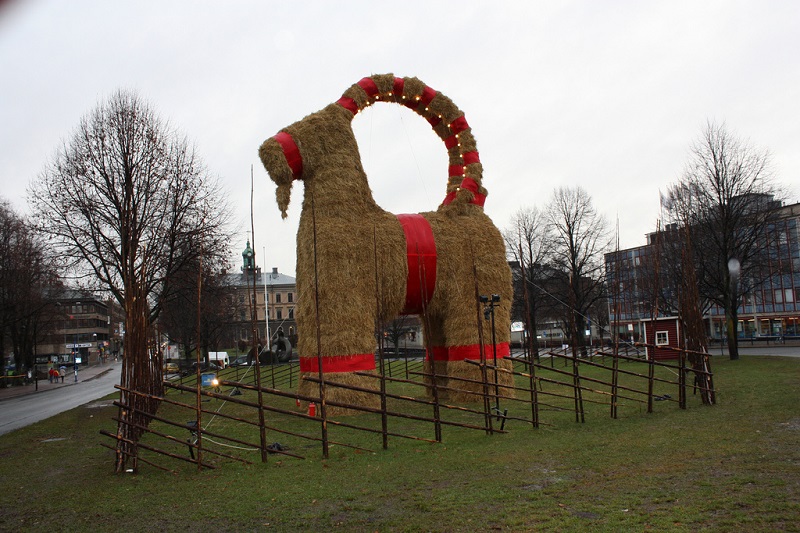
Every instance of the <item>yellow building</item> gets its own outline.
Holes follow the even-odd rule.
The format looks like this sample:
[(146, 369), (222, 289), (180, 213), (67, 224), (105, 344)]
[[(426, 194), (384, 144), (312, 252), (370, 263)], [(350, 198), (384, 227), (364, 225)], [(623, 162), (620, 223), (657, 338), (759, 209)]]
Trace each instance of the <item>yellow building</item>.
[(243, 260), (240, 272), (226, 275), (225, 283), (230, 289), (230, 303), (235, 312), (228, 331), (231, 345), (237, 345), (241, 340), (251, 344), (253, 339), (253, 329), (257, 330), (258, 339), (263, 342), (267, 338), (274, 339), (280, 328), (291, 341), (296, 340), (297, 328), (294, 316), (296, 297), (296, 278), (278, 272), (275, 266), (270, 272), (264, 272), (256, 265), (255, 254), (248, 241), (246, 247), (242, 253)]

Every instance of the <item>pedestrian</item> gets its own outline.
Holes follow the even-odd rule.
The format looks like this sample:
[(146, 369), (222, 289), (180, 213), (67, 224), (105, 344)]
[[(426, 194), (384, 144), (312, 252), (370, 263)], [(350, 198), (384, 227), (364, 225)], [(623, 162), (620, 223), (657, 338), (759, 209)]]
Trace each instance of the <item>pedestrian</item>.
[(48, 370), (48, 378), (50, 383), (52, 384), (53, 382), (53, 374), (54, 370), (51, 366)]
[(64, 383), (65, 374), (66, 368), (63, 366), (61, 366), (59, 370), (58, 375), (60, 376), (61, 382), (62, 383)]

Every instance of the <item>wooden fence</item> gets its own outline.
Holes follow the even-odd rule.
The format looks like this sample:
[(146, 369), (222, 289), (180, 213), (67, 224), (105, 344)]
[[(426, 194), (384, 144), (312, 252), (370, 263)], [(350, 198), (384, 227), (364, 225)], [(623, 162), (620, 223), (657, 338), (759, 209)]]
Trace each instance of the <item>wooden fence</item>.
[[(103, 444), (112, 450), (127, 449), (135, 472), (139, 462), (171, 471), (162, 461), (193, 463), (198, 469), (213, 468), (227, 461), (266, 462), (270, 455), (301, 460), (316, 448), (327, 458), (331, 446), (373, 452), (368, 435), (373, 435), (385, 450), (393, 439), (406, 439), (434, 443), (443, 442), (446, 431), (477, 431), (492, 435), (520, 429), (555, 425), (566, 422), (563, 415), (573, 413), (575, 422), (582, 423), (586, 418), (586, 404), (607, 406), (610, 420), (620, 417), (620, 407), (652, 413), (656, 402), (687, 409), (690, 389), (700, 397), (700, 403), (710, 405), (716, 402), (709, 354), (690, 354), (678, 348), (678, 361), (673, 363), (597, 351), (583, 358), (554, 350), (540, 357), (512, 356), (513, 370), (493, 366), (491, 360), (471, 362), (482, 368), (483, 383), (450, 376), (446, 385), (437, 384), (436, 376), (427, 372), (423, 358), (383, 359), (379, 353), (375, 373), (360, 373), (375, 380), (375, 387), (354, 387), (326, 378), (320, 396), (306, 396), (296, 393), (299, 374), (297, 362), (261, 367), (259, 374), (251, 367), (228, 368), (217, 373), (215, 382), (202, 385), (195, 375), (164, 381), (164, 395), (157, 398), (119, 387), (129, 397), (136, 395), (161, 401), (161, 414), (139, 413), (142, 417), (118, 416), (115, 421), (146, 418), (150, 423), (134, 428), (146, 432), (145, 437), (125, 447)], [(380, 408), (325, 401), (324, 389), (341, 386), (359, 394), (380, 396)], [(447, 401), (448, 392), (458, 388), (459, 381), (482, 390), (471, 403), (457, 404)], [(514, 374), (514, 385), (499, 391), (487, 377), (496, 372)], [(327, 417), (325, 407), (346, 408), (351, 416)], [(687, 354), (702, 360), (703, 366), (686, 366)], [(114, 404), (122, 411), (133, 412), (134, 407), (118, 401)], [(103, 435), (120, 442), (122, 434), (103, 431)], [(306, 375), (303, 379), (319, 382), (318, 377)]]

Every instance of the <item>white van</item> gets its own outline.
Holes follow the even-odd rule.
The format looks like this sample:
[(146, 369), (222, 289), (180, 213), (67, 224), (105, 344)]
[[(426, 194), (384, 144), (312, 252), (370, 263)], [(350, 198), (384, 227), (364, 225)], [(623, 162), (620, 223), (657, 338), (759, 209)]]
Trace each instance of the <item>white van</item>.
[(218, 365), (222, 369), (227, 368), (230, 364), (229, 356), (227, 352), (209, 352), (209, 362)]

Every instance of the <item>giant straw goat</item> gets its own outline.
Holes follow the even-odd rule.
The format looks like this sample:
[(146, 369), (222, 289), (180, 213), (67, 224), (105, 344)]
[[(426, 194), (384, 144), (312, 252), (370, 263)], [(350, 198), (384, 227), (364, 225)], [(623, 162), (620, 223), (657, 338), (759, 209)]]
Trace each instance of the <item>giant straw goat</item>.
[[(434, 374), (441, 395), (457, 401), (477, 400), (483, 390), (481, 368), (464, 360), (496, 360), (501, 368), (509, 368), (510, 309), (512, 298), (511, 274), (501, 234), (482, 209), (487, 194), (482, 185), (482, 167), (473, 135), (464, 115), (450, 99), (415, 78), (398, 78), (390, 74), (367, 77), (350, 87), (341, 99), (287, 127), (260, 145), (260, 159), (277, 187), (277, 203), (285, 218), (294, 180), (302, 180), (305, 191), (297, 238), (297, 319), (301, 375), (317, 376), (321, 369), (324, 379), (375, 390), (376, 380), (354, 373), (375, 371), (376, 325), (384, 324), (400, 314), (421, 314), (427, 351), (426, 368)], [(425, 118), (445, 144), (449, 155), (449, 175), (445, 199), (436, 211), (409, 215), (393, 215), (374, 202), (350, 122), (359, 111), (378, 101), (396, 102), (409, 108)], [(326, 388), (327, 401), (376, 407), (379, 396), (336, 387)], [(496, 341), (495, 345), (477, 295), (500, 295), (500, 301), (495, 309)], [(490, 383), (511, 384), (509, 373), (487, 372)], [(299, 393), (313, 395), (318, 385), (301, 379)], [(510, 389), (503, 388), (500, 395), (511, 395)]]

